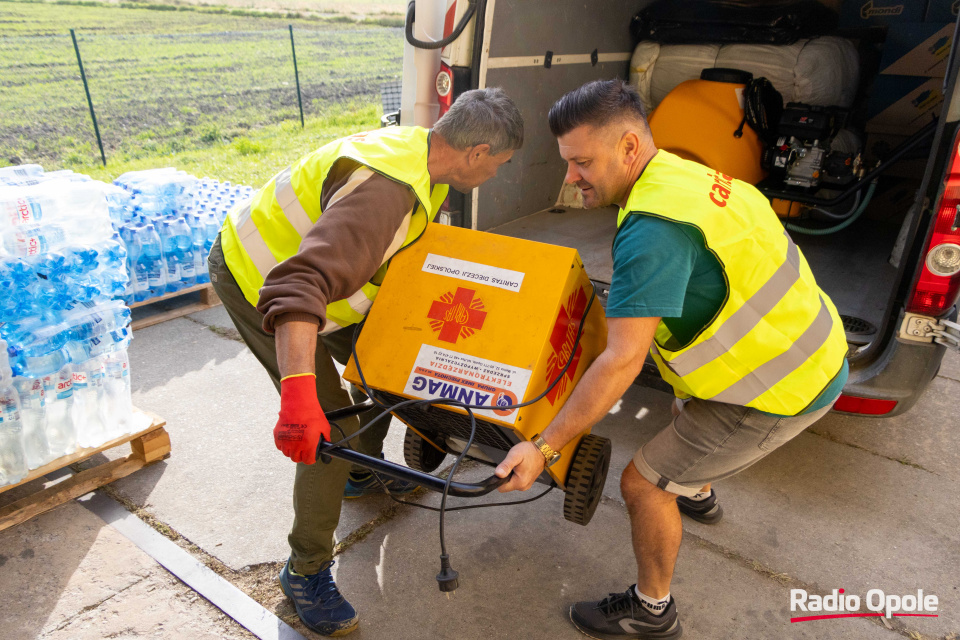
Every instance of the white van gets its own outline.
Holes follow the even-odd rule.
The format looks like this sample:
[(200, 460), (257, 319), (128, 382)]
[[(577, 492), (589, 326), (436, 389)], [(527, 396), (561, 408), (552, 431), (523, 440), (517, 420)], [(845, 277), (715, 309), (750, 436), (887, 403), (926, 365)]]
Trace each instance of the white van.
[[(960, 346), (960, 326), (955, 324), (960, 280), (960, 97), (957, 86), (956, 14), (924, 23), (934, 10), (954, 12), (957, 3), (938, 0), (847, 0), (833, 4), (840, 27), (818, 22), (810, 39), (831, 37), (841, 52), (807, 60), (805, 82), (827, 86), (826, 93), (850, 102), (845, 109), (808, 105), (800, 90), (784, 99), (796, 124), (824, 114), (843, 119), (855, 141), (841, 154), (838, 144), (777, 133), (787, 117), (767, 126), (774, 142), (761, 143), (765, 178), (757, 185), (773, 201), (793, 239), (801, 247), (818, 280), (844, 318), (849, 344), (850, 379), (834, 410), (855, 414), (893, 416), (913, 407), (937, 372), (946, 349)], [(496, 177), (468, 196), (451, 192), (448, 215), (451, 224), (578, 248), (592, 279), (609, 282), (612, 269), (611, 248), (616, 228), (616, 211), (577, 209), (577, 193), (562, 187), (565, 168), (547, 124), (547, 111), (561, 95), (593, 79), (619, 77), (640, 84), (641, 95), (652, 101), (651, 121), (657, 146), (679, 152), (658, 140), (657, 118), (664, 120), (670, 93), (661, 85), (679, 86), (690, 56), (715, 45), (723, 58), (761, 64), (788, 52), (790, 33), (781, 44), (767, 32), (734, 23), (724, 13), (696, 43), (689, 40), (699, 15), (691, 15), (686, 34), (671, 34), (670, 12), (656, 14), (656, 4), (641, 0), (416, 0), (442, 4), (444, 45), (440, 74), (415, 81), (421, 94), (428, 84), (442, 112), (463, 90), (500, 86), (514, 99), (526, 120), (525, 144)], [(667, 388), (650, 361), (637, 382)], [(422, 47), (414, 35), (415, 10), (412, 2), (407, 17), (407, 41)], [(704, 0), (671, 1), (674, 11), (712, 5)], [(723, 46), (754, 47), (760, 38), (772, 49), (738, 49), (727, 57)], [(651, 50), (663, 72), (650, 78)], [(772, 0), (766, 9), (805, 4)], [(748, 34), (731, 42), (724, 28)], [(743, 114), (745, 81), (736, 86)], [(899, 121), (903, 107), (920, 114)], [(884, 72), (892, 55), (897, 73)], [(804, 229), (827, 230), (822, 236), (803, 233)], [(846, 64), (847, 72), (827, 73)]]

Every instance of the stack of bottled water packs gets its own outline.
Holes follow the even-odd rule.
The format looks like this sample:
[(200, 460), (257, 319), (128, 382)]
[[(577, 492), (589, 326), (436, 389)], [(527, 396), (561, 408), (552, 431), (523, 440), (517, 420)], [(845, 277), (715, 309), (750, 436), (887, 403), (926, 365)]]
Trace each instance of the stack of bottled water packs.
[(107, 195), (113, 187), (70, 172), (45, 172), (38, 165), (0, 168), (0, 391), (0, 485), (19, 482), (29, 471), (83, 447), (93, 447), (142, 427), (132, 413), (128, 355), (130, 310), (118, 298), (128, 289), (127, 254), (123, 243), (111, 224)]
[(210, 282), (205, 259), (229, 210), (252, 195), (253, 188), (207, 178), (200, 179), (171, 168), (124, 173), (113, 182), (116, 187), (108, 195), (111, 217), (127, 249), (127, 266), (131, 275), (129, 287), (123, 294), (123, 298), (129, 305)]

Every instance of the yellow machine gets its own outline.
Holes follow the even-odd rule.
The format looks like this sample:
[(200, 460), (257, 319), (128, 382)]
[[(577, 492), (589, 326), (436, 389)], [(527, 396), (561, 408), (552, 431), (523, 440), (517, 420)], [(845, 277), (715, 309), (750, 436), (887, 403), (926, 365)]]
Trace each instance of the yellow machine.
[(649, 116), (649, 122), (655, 145), (688, 160), (695, 161), (750, 184), (755, 184), (767, 176), (761, 165), (763, 145), (756, 132), (749, 126), (742, 126), (742, 136), (736, 138), (733, 133), (741, 128), (744, 114), (743, 93), (749, 74), (728, 69), (706, 69), (703, 78), (685, 81), (673, 89)]
[[(591, 362), (603, 351), (607, 339), (604, 315), (579, 256), (573, 249), (431, 223), (420, 240), (395, 256), (356, 345), (356, 359), (350, 360), (343, 378), (363, 387), (356, 362), (379, 403), (390, 406), (408, 399), (443, 399), (475, 406), (476, 434), (469, 455), (496, 465), (516, 442), (534, 439), (556, 415)], [(555, 483), (566, 491), (565, 518), (585, 525), (591, 518), (601, 493), (609, 461), (610, 440), (593, 435), (582, 435), (563, 448), (560, 460), (546, 469), (539, 482)], [(462, 453), (472, 429), (466, 409), (455, 405), (423, 404), (397, 409), (394, 413), (409, 426), (405, 441), (405, 462), (415, 470), (429, 472), (438, 467), (447, 453)], [(531, 405), (512, 408), (545, 394)]]

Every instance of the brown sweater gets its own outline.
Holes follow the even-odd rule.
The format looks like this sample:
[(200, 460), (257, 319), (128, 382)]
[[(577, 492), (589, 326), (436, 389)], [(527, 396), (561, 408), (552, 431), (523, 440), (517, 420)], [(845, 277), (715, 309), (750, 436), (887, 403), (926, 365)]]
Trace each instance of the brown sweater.
[(400, 230), (405, 229), (415, 202), (415, 196), (409, 188), (373, 172), (351, 159), (340, 159), (331, 169), (321, 187), (321, 205), (323, 213), (301, 242), (298, 253), (280, 263), (270, 271), (260, 292), (257, 308), (264, 316), (263, 329), (272, 334), (277, 326), (290, 321), (304, 321), (316, 323), (321, 331), (326, 321), (325, 311), (328, 303), (350, 297), (372, 278), (380, 267), (399, 247), (395, 240)]

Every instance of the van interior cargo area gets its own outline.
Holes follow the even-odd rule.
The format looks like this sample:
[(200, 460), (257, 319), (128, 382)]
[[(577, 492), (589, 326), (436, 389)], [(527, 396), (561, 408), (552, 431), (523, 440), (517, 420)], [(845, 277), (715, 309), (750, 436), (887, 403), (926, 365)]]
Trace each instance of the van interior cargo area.
[[(933, 123), (944, 109), (943, 76), (954, 31), (949, 25), (914, 27), (921, 32), (935, 34), (937, 47), (920, 48), (944, 64), (911, 69), (910, 50), (903, 60), (888, 61), (902, 45), (896, 22), (853, 24), (845, 16), (847, 2), (823, 2), (839, 16), (839, 25), (794, 38), (782, 46), (741, 40), (687, 44), (637, 39), (637, 14), (656, 3), (603, 0), (587, 5), (569, 0), (546, 3), (494, 3), (487, 0), (483, 48), (474, 57), (475, 86), (500, 86), (515, 99), (527, 118), (526, 144), (514, 157), (511, 169), (478, 190), (465, 206), (463, 220), (478, 229), (577, 248), (592, 279), (609, 282), (612, 275), (611, 247), (616, 231), (616, 209), (587, 211), (575, 207), (576, 196), (562, 186), (565, 167), (546, 122), (546, 113), (560, 96), (592, 80), (618, 77), (636, 86), (648, 107), (655, 143), (675, 153), (757, 185), (770, 199), (787, 230), (803, 252), (821, 287), (833, 300), (844, 319), (851, 355), (864, 354), (882, 326), (891, 326), (904, 302), (894, 295), (916, 266), (916, 224), (925, 168), (931, 155)], [(875, 105), (897, 81), (920, 92), (903, 99), (922, 113), (914, 118)], [(888, 166), (879, 166), (925, 125), (930, 133)], [(744, 125), (745, 111), (771, 109), (765, 129)], [(724, 93), (720, 82), (735, 83), (737, 92)], [(778, 196), (774, 193), (797, 194), (797, 202)], [(775, 105), (772, 92), (782, 96), (781, 111)], [(803, 234), (803, 229), (826, 230), (822, 235)], [(751, 73), (729, 67), (753, 68)]]
[[(805, 255), (820, 286), (832, 299), (843, 317), (852, 352), (868, 344), (882, 321), (898, 269), (890, 264), (889, 258), (900, 229), (900, 222), (878, 221), (862, 228), (848, 229), (831, 236), (811, 236), (795, 235), (794, 239)], [(611, 282), (613, 269), (611, 249), (616, 230), (617, 207), (591, 210), (560, 206), (555, 206), (526, 217), (491, 229), (493, 233), (565, 246), (577, 249), (591, 278), (603, 283)]]

